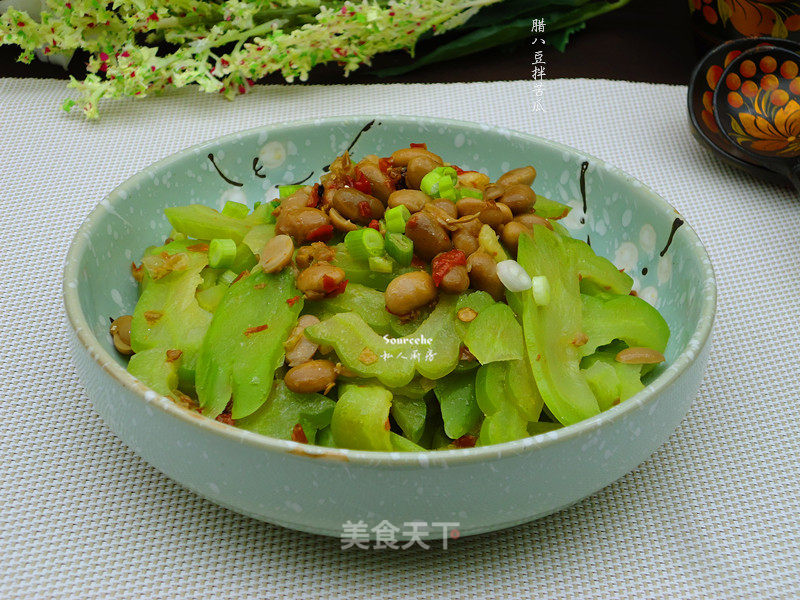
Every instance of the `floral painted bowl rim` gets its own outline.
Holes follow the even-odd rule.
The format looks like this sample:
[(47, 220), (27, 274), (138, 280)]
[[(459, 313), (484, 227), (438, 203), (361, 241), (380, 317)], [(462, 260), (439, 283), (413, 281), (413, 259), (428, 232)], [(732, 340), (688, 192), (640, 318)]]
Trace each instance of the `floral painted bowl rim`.
[(427, 450), (423, 452), (369, 451), (331, 448), (277, 439), (223, 424), (182, 406), (150, 389), (127, 372), (101, 345), (93, 333), (81, 308), (78, 293), (79, 260), (90, 247), (91, 235), (103, 215), (128, 199), (127, 189), (150, 180), (149, 173), (166, 168), (190, 154), (211, 150), (216, 146), (266, 131), (289, 130), (305, 126), (337, 126), (362, 123), (373, 119), (405, 125), (411, 122), (482, 132), (493, 130), (500, 136), (517, 138), (589, 160), (594, 164), (623, 178), (626, 183), (645, 191), (660, 209), (681, 215), (676, 209), (647, 186), (623, 171), (591, 155), (541, 137), (503, 128), (445, 118), (396, 115), (349, 115), (345, 116), (300, 120), (252, 128), (232, 133), (194, 145), (164, 158), (139, 171), (114, 189), (92, 211), (76, 232), (66, 257), (63, 284), (64, 302), (68, 321), (80, 343), (98, 365), (118, 383), (152, 407), (212, 434), (271, 452), (290, 454), (345, 464), (359, 464), (384, 467), (441, 466), (496, 460), (541, 448), (597, 431), (607, 424), (620, 420), (651, 402), (677, 380), (695, 360), (711, 335), (716, 311), (717, 292), (714, 272), (708, 253), (694, 230), (684, 221), (685, 234), (703, 269), (703, 303), (698, 325), (679, 356), (641, 391), (624, 402), (578, 423), (549, 432), (509, 442), (487, 446), (447, 450)]

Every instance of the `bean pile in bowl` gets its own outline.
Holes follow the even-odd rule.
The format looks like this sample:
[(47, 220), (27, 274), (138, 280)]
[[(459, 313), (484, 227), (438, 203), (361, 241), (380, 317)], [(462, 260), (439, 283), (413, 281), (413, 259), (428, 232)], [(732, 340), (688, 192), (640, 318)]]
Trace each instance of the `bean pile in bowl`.
[(673, 431), (693, 400), (705, 366), (715, 302), (713, 273), (699, 239), (672, 207), (638, 182), (597, 159), (538, 138), (478, 125), (411, 117), (347, 117), (261, 128), (208, 142), (161, 161), (125, 182), (97, 207), (76, 236), (67, 258), (64, 293), (76, 366), (99, 413), (127, 444), (159, 469), (201, 495), (245, 514), (302, 530), (340, 536), (345, 521), (428, 522), (431, 537), (438, 522), (457, 522), (462, 535), (492, 530), (540, 516), (583, 498), (636, 467)]

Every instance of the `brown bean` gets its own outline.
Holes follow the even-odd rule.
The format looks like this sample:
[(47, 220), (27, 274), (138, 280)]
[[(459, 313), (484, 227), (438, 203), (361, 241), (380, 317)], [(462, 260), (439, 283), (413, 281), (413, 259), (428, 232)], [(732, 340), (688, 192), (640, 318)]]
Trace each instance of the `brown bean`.
[(505, 288), (497, 275), (496, 264), (493, 258), (483, 249), (479, 249), (468, 257), (467, 264), (471, 286), (476, 289), (488, 292), (494, 299), (498, 301), (503, 299), (505, 294)]
[(502, 203), (508, 206), (515, 215), (528, 212), (533, 206), (536, 200), (536, 194), (528, 185), (520, 184), (516, 184), (507, 187), (501, 198)]
[(321, 299), (325, 294), (329, 293), (344, 280), (345, 276), (344, 270), (338, 267), (325, 262), (318, 262), (311, 265), (299, 273), (296, 279), (296, 285), (298, 289), (304, 293), (307, 298), (312, 299)]
[(358, 229), (358, 225), (349, 220), (344, 218), (335, 208), (330, 208), (328, 215), (332, 224), (337, 230), (345, 232), (353, 231)]
[(297, 323), (293, 329), (284, 345), (286, 363), (291, 367), (297, 366), (311, 360), (319, 347), (318, 345), (307, 338), (304, 334), (306, 328), (320, 322), (319, 318), (313, 315), (304, 315), (299, 318)]
[(273, 273), (281, 270), (290, 264), (294, 253), (294, 245), (291, 237), (285, 234), (279, 234), (269, 240), (262, 249), (260, 256), (259, 263), (265, 273)]
[(133, 353), (131, 346), (131, 333), (132, 316), (128, 315), (123, 315), (114, 320), (111, 324), (109, 331), (116, 350), (121, 354), (126, 355), (132, 355)]
[(325, 225), (329, 225), (329, 221), (327, 215), (321, 210), (316, 208), (306, 207), (287, 211), (281, 210), (276, 222), (275, 232), (279, 235), (284, 234), (291, 236), (298, 245), (300, 245), (307, 241), (307, 236), (312, 232)]
[(428, 195), (418, 190), (404, 189), (393, 192), (388, 199), (388, 205), (390, 209), (403, 204), (411, 213), (419, 212), (431, 199)]
[(510, 170), (505, 173), (498, 179), (496, 183), (507, 187), (512, 185), (519, 184), (531, 185), (535, 179), (536, 175), (536, 171), (534, 167), (530, 166), (526, 166)]
[(289, 196), (280, 201), (280, 212), (289, 211), (295, 209), (304, 208), (310, 206), (309, 202), (311, 197), (311, 193), (313, 189), (312, 186), (305, 186), (299, 189)]
[(439, 167), (443, 165), (443, 161), (441, 157), (431, 152), (424, 148), (418, 147), (411, 147), (409, 148), (402, 148), (394, 152), (391, 156), (392, 162), (394, 166), (407, 167), (411, 161), (415, 158), (423, 156), (428, 158), (437, 162)]
[(452, 245), (450, 238), (445, 229), (438, 223), (434, 217), (424, 212), (420, 212), (413, 214), (406, 226), (405, 235), (413, 241), (414, 247), (414, 253), (421, 258), (428, 261), (438, 254), (451, 249)]
[(470, 220), (460, 220), (457, 227), (456, 231), (460, 231), (468, 233), (476, 237), (478, 236), (483, 224), (479, 219), (475, 218)]
[(345, 218), (356, 223), (367, 224), (372, 220), (382, 218), (385, 210), (384, 205), (375, 197), (364, 193), (354, 188), (340, 188), (335, 191), (333, 195), (332, 206)]
[(299, 269), (305, 269), (313, 263), (319, 261), (331, 262), (335, 259), (336, 253), (336, 249), (328, 246), (323, 242), (315, 242), (310, 245), (300, 247), (295, 256), (295, 263)]
[(437, 161), (427, 156), (420, 156), (411, 160), (408, 164), (405, 177), (407, 187), (419, 190), (423, 177), (436, 168), (442, 166), (441, 161)]
[(387, 310), (391, 313), (398, 315), (405, 315), (429, 303), (436, 298), (437, 291), (430, 274), (424, 271), (415, 271), (400, 275), (392, 280), (387, 287), (384, 295)]
[(553, 230), (552, 223), (548, 220), (531, 213), (516, 216), (514, 220), (521, 223), (533, 231), (534, 225), (541, 225), (548, 228), (548, 229)]
[(506, 187), (498, 184), (493, 184), (484, 189), (484, 201), (495, 201), (502, 197)]
[(482, 190), (490, 183), (490, 178), (486, 175), (477, 171), (465, 171), (458, 175), (458, 181), (460, 185), (477, 189)]
[(504, 246), (515, 254), (516, 254), (520, 235), (524, 233), (532, 233), (532, 231), (522, 223), (518, 221), (512, 221), (504, 225), (500, 237)]
[(617, 362), (628, 364), (657, 364), (665, 361), (663, 354), (653, 349), (645, 347), (630, 347), (618, 352), (615, 358)]
[(457, 212), (456, 205), (452, 202), (448, 200), (437, 200), (431, 203), (431, 204), (442, 210), (449, 217), (453, 219), (459, 218)]
[(455, 294), (459, 294), (463, 292), (469, 287), (470, 281), (468, 272), (466, 266), (462, 265), (453, 265), (450, 269), (444, 276), (440, 282), (439, 289), (446, 293)]
[[(453, 245), (456, 249), (461, 250), (464, 254), (468, 256), (478, 249), (479, 246), (478, 237), (463, 229), (457, 229), (452, 235), (452, 241)], [(481, 222), (476, 220), (479, 224)]]
[(284, 383), (290, 390), (296, 393), (305, 393), (326, 392), (330, 390), (335, 383), (337, 376), (335, 365), (333, 362), (326, 360), (311, 360), (300, 365), (293, 367), (287, 371), (284, 377)]
[(366, 178), (370, 182), (372, 195), (384, 203), (386, 202), (389, 196), (394, 190), (394, 185), (390, 179), (382, 172), (377, 163), (365, 163), (362, 161), (357, 168)]
[(473, 214), (477, 214), (486, 207), (486, 202), (482, 199), (478, 198), (464, 197), (457, 201), (456, 205), (457, 213), (459, 217)]
[(502, 203), (488, 202), (483, 210), (479, 214), (480, 221), (495, 228), (512, 220), (513, 219), (513, 215), (510, 209)]

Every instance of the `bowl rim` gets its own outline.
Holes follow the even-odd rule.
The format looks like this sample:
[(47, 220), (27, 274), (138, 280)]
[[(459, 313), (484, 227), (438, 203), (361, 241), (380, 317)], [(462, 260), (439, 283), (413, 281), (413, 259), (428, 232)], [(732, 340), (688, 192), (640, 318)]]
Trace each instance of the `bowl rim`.
[[(714, 271), (707, 251), (695, 231), (672, 205), (650, 188), (625, 172), (594, 156), (563, 144), (530, 134), (500, 127), (452, 119), (411, 115), (346, 115), (269, 124), (227, 134), (193, 145), (154, 162), (125, 180), (100, 201), (81, 224), (71, 243), (66, 257), (62, 285), (67, 320), (76, 340), (102, 370), (147, 405), (177, 419), (234, 443), (248, 445), (267, 451), (304, 457), (342, 465), (359, 464), (391, 468), (414, 466), (449, 466), (488, 460), (496, 460), (553, 445), (596, 431), (606, 425), (621, 420), (651, 403), (679, 378), (698, 357), (711, 336), (716, 313), (717, 293)], [(81, 258), (89, 249), (92, 230), (105, 212), (115, 213), (115, 204), (126, 201), (128, 188), (148, 177), (148, 173), (165, 168), (189, 155), (226, 143), (265, 132), (273, 132), (309, 126), (358, 126), (372, 120), (402, 124), (415, 123), (435, 127), (443, 125), (468, 131), (494, 131), (504, 137), (514, 137), (589, 160), (593, 166), (606, 170), (645, 192), (654, 203), (665, 212), (671, 211), (683, 220), (685, 235), (690, 236), (689, 243), (703, 270), (702, 308), (697, 327), (676, 359), (640, 392), (614, 407), (575, 424), (535, 436), (488, 446), (447, 450), (427, 450), (423, 452), (371, 451), (331, 448), (278, 439), (237, 428), (206, 417), (153, 391), (131, 375), (98, 343), (80, 306), (77, 283)]]

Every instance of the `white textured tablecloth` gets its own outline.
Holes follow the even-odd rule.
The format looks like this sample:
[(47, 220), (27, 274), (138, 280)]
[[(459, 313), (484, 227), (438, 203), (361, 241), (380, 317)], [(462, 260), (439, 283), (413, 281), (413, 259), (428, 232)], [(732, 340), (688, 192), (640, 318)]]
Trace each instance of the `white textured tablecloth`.
[[(0, 598), (375, 598), (388, 597), (475, 598), (797, 598), (800, 593), (800, 300), (800, 203), (793, 192), (762, 183), (722, 165), (691, 137), (685, 111), (686, 88), (604, 81), (562, 80), (545, 82), (542, 112), (532, 113), (534, 94), (529, 81), (485, 84), (261, 87), (233, 103), (188, 90), (159, 98), (108, 104), (99, 123), (57, 110), (65, 91), (63, 82), (0, 80), (0, 382)], [(528, 525), (451, 543), (449, 549), (342, 551), (340, 541), (298, 533), (248, 519), (204, 501), (148, 466), (114, 437), (95, 413), (76, 378), (66, 346), (60, 284), (64, 253), (79, 223), (113, 187), (149, 163), (192, 144), (240, 129), (299, 118), (354, 113), (418, 114), (481, 121), (541, 135), (587, 151), (628, 171), (663, 195), (684, 214), (706, 244), (716, 268), (720, 295), (714, 348), (705, 382), (691, 412), (667, 444), (637, 470), (572, 508)]]

